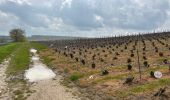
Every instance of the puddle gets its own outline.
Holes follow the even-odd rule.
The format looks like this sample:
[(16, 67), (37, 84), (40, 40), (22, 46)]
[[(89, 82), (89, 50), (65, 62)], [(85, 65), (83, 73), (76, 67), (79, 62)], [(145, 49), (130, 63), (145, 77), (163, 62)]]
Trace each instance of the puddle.
[(33, 49), (30, 49), (31, 54), (32, 53), (36, 53), (37, 51), (38, 50), (31, 48)]
[(44, 64), (40, 61), (40, 59), (36, 53), (38, 51), (34, 49), (31, 49), (30, 52), (35, 54), (31, 57), (31, 59), (33, 63), (32, 67), (30, 69), (26, 70), (25, 77), (25, 78), (29, 80), (29, 82), (36, 82), (41, 80), (45, 80), (53, 78), (57, 75), (56, 74)]
[(35, 61), (39, 61), (41, 59), (39, 57), (35, 56), (34, 56), (30, 59), (34, 62)]
[(55, 77), (56, 76), (54, 72), (50, 69), (45, 66), (46, 65), (40, 64), (37, 64), (33, 65), (33, 67), (26, 71), (25, 75), (26, 79), (28, 79), (30, 82), (34, 82), (42, 80), (50, 79)]

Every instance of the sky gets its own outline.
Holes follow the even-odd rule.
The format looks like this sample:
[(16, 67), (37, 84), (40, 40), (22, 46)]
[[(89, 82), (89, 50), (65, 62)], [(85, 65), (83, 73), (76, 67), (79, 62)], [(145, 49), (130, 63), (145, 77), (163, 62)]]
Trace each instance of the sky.
[(25, 30), (28, 36), (33, 35), (47, 35), (68, 36), (94, 37), (106, 36), (125, 35), (130, 34), (151, 32), (155, 31), (170, 30), (170, 0), (0, 0), (0, 35), (8, 35), (10, 30), (14, 28), (20, 28)]

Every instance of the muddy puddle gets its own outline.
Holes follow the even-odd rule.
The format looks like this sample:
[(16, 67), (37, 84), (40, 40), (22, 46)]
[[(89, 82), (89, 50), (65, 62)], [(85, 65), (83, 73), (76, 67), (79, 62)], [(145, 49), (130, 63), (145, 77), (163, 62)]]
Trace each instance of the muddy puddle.
[(31, 59), (32, 63), (31, 67), (27, 70), (26, 70), (25, 74), (25, 78), (30, 82), (35, 82), (43, 80), (51, 79), (55, 77), (56, 75), (55, 73), (44, 64), (40, 61), (39, 55), (37, 54), (37, 50), (33, 49), (30, 50), (30, 51), (32, 55)]

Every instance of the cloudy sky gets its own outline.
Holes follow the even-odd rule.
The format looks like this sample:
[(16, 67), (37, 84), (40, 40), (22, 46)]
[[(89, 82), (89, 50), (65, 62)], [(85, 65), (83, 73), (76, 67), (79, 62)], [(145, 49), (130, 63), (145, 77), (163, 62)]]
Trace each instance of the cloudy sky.
[(163, 29), (170, 30), (170, 0), (0, 0), (0, 35), (7, 35), (10, 29), (15, 28), (22, 28), (26, 30), (27, 35), (36, 35), (40, 34), (45, 35), (73, 36), (89, 36), (87, 37), (96, 36), (109, 36), (139, 32), (149, 32), (155, 30), (159, 31)]

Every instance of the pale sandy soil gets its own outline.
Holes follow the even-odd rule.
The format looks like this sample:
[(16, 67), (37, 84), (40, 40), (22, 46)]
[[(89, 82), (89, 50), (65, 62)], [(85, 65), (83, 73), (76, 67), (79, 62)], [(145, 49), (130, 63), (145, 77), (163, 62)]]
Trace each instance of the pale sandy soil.
[[(44, 69), (48, 67), (42, 63), (39, 59), (35, 59), (33, 58), (38, 58), (38, 53), (37, 55), (35, 51), (33, 54), (34, 55), (32, 59), (32, 63), (33, 68), (30, 68), (32, 70), (28, 70), (28, 72), (26, 74), (29, 80), (31, 85), (30, 86), (30, 90), (33, 91), (35, 91), (26, 99), (29, 100), (80, 100), (80, 99), (73, 95), (71, 91), (66, 87), (61, 84), (60, 83), (62, 79), (63, 78), (59, 75), (52, 75), (52, 78), (50, 74), (54, 72), (48, 71), (51, 69)], [(28, 74), (29, 71), (30, 71), (31, 74)], [(35, 69), (32, 69), (34, 68), (35, 66)], [(43, 67), (45, 68), (40, 68)]]
[(40, 81), (36, 83), (34, 83), (30, 89), (33, 90), (35, 90), (35, 94), (34, 92), (30, 97), (29, 96), (27, 100), (80, 100), (80, 99), (73, 95), (71, 91), (64, 86), (60, 84), (61, 77), (60, 76), (56, 76), (57, 78), (55, 80), (53, 79), (48, 80)]
[(3, 61), (0, 65), (0, 100), (12, 100), (9, 94), (9, 91), (7, 82), (4, 80), (6, 80), (6, 76), (5, 72), (7, 67), (8, 67), (10, 59), (7, 59)]

